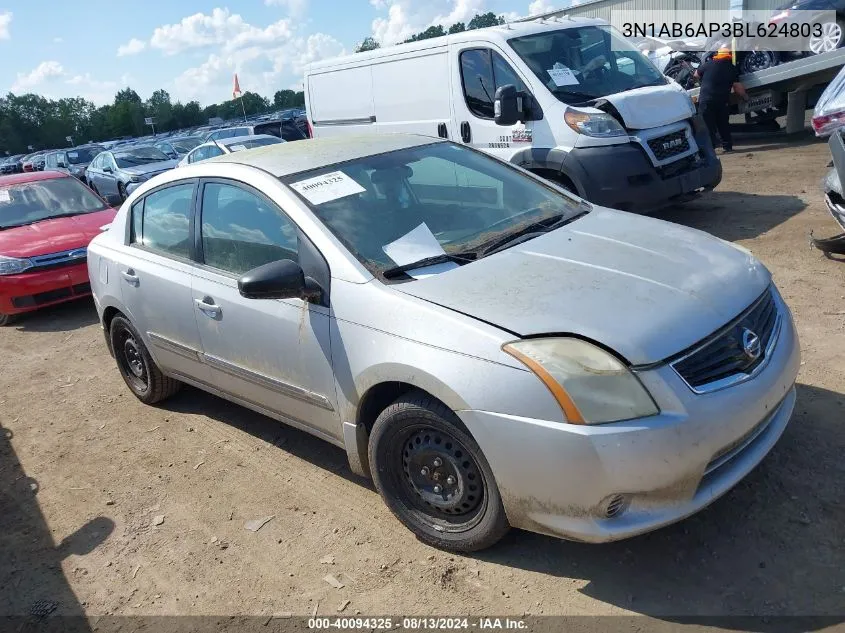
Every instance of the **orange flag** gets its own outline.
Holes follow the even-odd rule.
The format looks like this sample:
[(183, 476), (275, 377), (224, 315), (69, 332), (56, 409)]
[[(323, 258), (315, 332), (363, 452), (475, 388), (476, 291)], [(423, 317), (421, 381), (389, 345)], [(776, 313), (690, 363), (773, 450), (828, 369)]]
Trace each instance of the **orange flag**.
[(242, 93), (239, 84), (237, 73), (236, 74), (235, 72), (234, 77), (233, 99), (240, 97)]

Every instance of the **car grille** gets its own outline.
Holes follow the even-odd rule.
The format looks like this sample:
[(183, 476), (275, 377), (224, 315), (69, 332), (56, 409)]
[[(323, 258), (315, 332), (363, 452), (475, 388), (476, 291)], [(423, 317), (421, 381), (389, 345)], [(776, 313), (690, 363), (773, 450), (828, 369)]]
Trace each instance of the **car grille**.
[(87, 250), (86, 246), (66, 251), (30, 257), (29, 258), (34, 266), (28, 270), (39, 270), (77, 264), (87, 261)]
[[(670, 364), (693, 390), (699, 393), (707, 392), (745, 380), (765, 363), (776, 339), (781, 320), (771, 287), (749, 308), (724, 328), (707, 339), (692, 351)], [(755, 336), (760, 346), (752, 344)]]
[(658, 161), (663, 161), (690, 150), (690, 145), (686, 134), (686, 130), (683, 129), (666, 135), (647, 140), (648, 144)]
[(91, 293), (91, 287), (89, 282), (83, 283), (68, 287), (60, 288), (32, 295), (14, 297), (11, 302), (15, 308), (26, 308), (35, 307), (58, 301), (75, 297), (87, 295)]

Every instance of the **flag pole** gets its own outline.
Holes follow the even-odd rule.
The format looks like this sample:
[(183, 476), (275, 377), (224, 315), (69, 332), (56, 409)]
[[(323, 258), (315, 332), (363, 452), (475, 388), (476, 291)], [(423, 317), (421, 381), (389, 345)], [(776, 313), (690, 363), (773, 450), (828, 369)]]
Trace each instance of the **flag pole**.
[(242, 95), (239, 98), (242, 106), (242, 110), (244, 119), (244, 122), (247, 122), (247, 117), (245, 112), (245, 108)]

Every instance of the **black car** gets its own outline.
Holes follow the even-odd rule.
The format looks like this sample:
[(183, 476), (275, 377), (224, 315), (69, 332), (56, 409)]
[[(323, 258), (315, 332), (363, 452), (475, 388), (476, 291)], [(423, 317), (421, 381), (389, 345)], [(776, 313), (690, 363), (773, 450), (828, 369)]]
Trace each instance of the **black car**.
[(0, 165), (0, 174), (6, 174), (19, 173), (22, 169), (20, 164), (20, 160), (24, 155), (22, 154), (6, 157)]

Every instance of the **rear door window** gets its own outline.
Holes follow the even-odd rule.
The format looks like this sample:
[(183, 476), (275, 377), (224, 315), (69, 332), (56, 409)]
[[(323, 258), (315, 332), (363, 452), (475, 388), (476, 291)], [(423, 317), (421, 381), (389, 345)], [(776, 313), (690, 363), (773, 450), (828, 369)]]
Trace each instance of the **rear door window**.
[[(188, 259), (190, 250), (190, 221), (194, 187), (194, 182), (179, 184), (155, 191), (143, 199), (143, 206), (134, 205), (132, 222), (134, 243), (165, 255)], [(139, 209), (142, 216), (139, 223), (137, 216)]]

